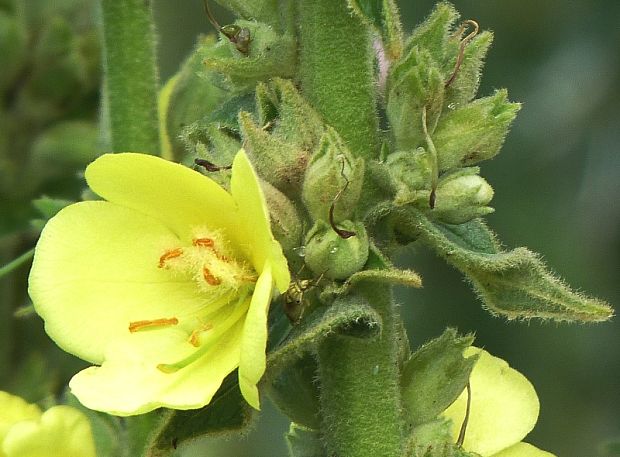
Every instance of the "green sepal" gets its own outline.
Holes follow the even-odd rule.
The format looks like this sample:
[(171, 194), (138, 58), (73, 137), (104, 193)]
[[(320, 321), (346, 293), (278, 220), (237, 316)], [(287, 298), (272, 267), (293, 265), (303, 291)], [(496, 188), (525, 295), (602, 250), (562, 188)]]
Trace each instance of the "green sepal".
[(285, 255), (293, 255), (295, 249), (301, 245), (302, 237), (302, 221), (296, 207), (292, 201), (285, 195), (266, 181), (261, 180), (261, 186), (269, 211), (272, 232), (275, 238), (280, 244)]
[(473, 343), (474, 337), (470, 335), (460, 337), (454, 329), (447, 329), (441, 336), (425, 344), (411, 355), (409, 359), (405, 364), (401, 373), (401, 382), (403, 403), (406, 423), (410, 426), (415, 426), (432, 420), (453, 403), (465, 388), (472, 370), (477, 360), (477, 356), (467, 358), (463, 358), (463, 351)]
[(256, 124), (251, 114), (243, 111), (239, 113), (239, 122), (246, 150), (250, 156), (255, 167), (260, 176), (277, 188), (285, 192), (299, 190), (308, 158), (308, 152), (295, 146), (275, 134), (271, 134)]
[(312, 154), (306, 168), (302, 190), (302, 199), (313, 220), (329, 220), (330, 209), (333, 203), (333, 219), (336, 223), (353, 217), (355, 209), (360, 198), (364, 179), (364, 159), (353, 155), (333, 128), (327, 127), (318, 147)]
[(297, 45), (294, 36), (288, 33), (278, 35), (274, 29), (263, 23), (242, 20), (238, 20), (235, 24), (250, 31), (251, 40), (247, 56), (242, 54), (225, 38), (204, 54), (204, 63), (208, 69), (221, 73), (227, 77), (230, 83), (230, 88), (237, 91), (245, 91), (252, 90), (259, 81), (266, 81), (274, 77), (280, 77), (289, 78), (295, 75), (297, 63)]
[(388, 156), (385, 163), (389, 171), (394, 186), (397, 190), (394, 200), (395, 205), (402, 205), (407, 204), (419, 199), (428, 199), (430, 191), (433, 170), (433, 156), (421, 146), (414, 150), (403, 150), (394, 152)]
[(449, 37), (452, 26), (459, 17), (459, 14), (452, 5), (446, 2), (441, 2), (436, 5), (434, 9), (425, 21), (416, 27), (407, 41), (405, 47), (405, 53), (409, 52), (415, 47), (423, 48), (427, 50), (434, 56), (442, 59), (445, 53), (446, 43)]
[(380, 333), (382, 320), (378, 313), (372, 307), (359, 297), (351, 295), (346, 295), (336, 300), (332, 306), (320, 306), (302, 319), (299, 324), (291, 328), (288, 334), (268, 355), (267, 365), (269, 368), (268, 375), (277, 374), (282, 367), (305, 355), (306, 353), (315, 351), (319, 343), (329, 336), (335, 333), (360, 338), (369, 338), (376, 337)]
[(466, 451), (461, 447), (452, 442), (452, 437), (450, 431), (451, 426), (450, 422), (444, 419), (437, 419), (437, 420), (420, 425), (414, 429), (410, 435), (406, 438), (403, 456), (406, 457), (480, 457), (478, 454)]
[(289, 457), (329, 457), (324, 447), (320, 432), (316, 430), (293, 422), (285, 436), (286, 441), (289, 453)]
[(493, 314), (503, 316), (509, 319), (525, 319), (536, 318), (560, 321), (599, 322), (609, 320), (613, 315), (613, 309), (603, 300), (588, 297), (572, 290), (549, 271), (538, 255), (522, 247), (507, 251), (503, 250), (494, 235), (482, 221), (474, 220), (462, 225), (453, 225), (434, 223), (416, 210), (409, 210), (408, 218), (421, 240), (463, 273), (470, 282), (487, 310)]
[[(484, 60), (493, 40), (493, 33), (488, 31), (483, 31), (471, 40), (464, 48), (462, 62), (454, 79), (446, 89), (445, 96), (445, 108), (459, 107), (464, 105), (474, 99), (479, 88)], [(447, 74), (446, 80), (452, 75), (459, 50), (459, 46), (454, 43), (450, 48), (454, 57), (448, 60), (449, 65), (445, 70)], [(451, 41), (457, 41), (453, 37)]]
[(242, 397), (237, 380), (237, 373), (233, 372), (223, 381), (222, 385), (209, 404), (202, 409), (182, 411), (178, 410), (164, 410), (152, 414), (160, 414), (159, 423), (155, 421), (151, 428), (152, 432), (149, 437), (148, 451), (145, 455), (149, 457), (162, 456), (175, 449), (181, 444), (206, 436), (220, 436), (233, 433), (240, 433), (249, 426), (255, 412)]
[(506, 89), (496, 91), (494, 95), (476, 100), (460, 108), (454, 110), (448, 109), (441, 118), (433, 135), (433, 141), (438, 152), (438, 164), (441, 171), (456, 167), (469, 166), (494, 157), (499, 151), (509, 130), (510, 125), (515, 118), (521, 106), (519, 103), (512, 103), (508, 101)]
[(409, 51), (405, 56), (393, 65), (388, 76), (386, 113), (394, 135), (397, 150), (413, 149), (425, 143), (422, 112), (426, 109), (426, 124), (429, 134), (433, 133), (441, 114), (444, 102), (444, 77), (439, 66), (429, 51), (416, 46)]
[(393, 60), (401, 56), (403, 48), (403, 35), (399, 12), (394, 0), (348, 0), (348, 5), (362, 20), (365, 23), (371, 27), (382, 37), (389, 60)]
[(267, 386), (266, 391), (269, 397), (282, 413), (293, 422), (319, 431), (321, 424), (319, 397), (319, 387), (316, 379), (317, 373), (317, 364), (313, 355), (307, 353), (304, 357), (297, 359), (291, 363), (286, 365), (275, 375), (271, 379)]
[(258, 124), (262, 126), (267, 126), (275, 121), (278, 115), (278, 101), (275, 93), (269, 85), (263, 82), (259, 82), (255, 89), (255, 96), (256, 110), (258, 118)]
[(300, 93), (295, 86), (292, 81), (279, 78), (274, 78), (271, 84), (272, 89), (277, 101), (278, 119), (274, 124), (272, 134), (278, 136), (300, 148), (308, 150), (312, 150), (318, 145), (325, 128), (323, 121), (316, 111)]
[(228, 9), (236, 15), (245, 19), (268, 23), (268, 24), (278, 26), (279, 22), (278, 0), (215, 0), (221, 5)]

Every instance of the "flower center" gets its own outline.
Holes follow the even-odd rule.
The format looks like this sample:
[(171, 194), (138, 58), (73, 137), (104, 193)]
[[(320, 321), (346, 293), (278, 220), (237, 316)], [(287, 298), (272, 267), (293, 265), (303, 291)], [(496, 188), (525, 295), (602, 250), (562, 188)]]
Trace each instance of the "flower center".
[(182, 315), (129, 322), (130, 333), (164, 328), (177, 325), (188, 333), (187, 342), (198, 349), (187, 358), (172, 364), (159, 364), (157, 368), (167, 373), (173, 372), (193, 362), (208, 350), (219, 337), (245, 316), (253, 289), (258, 277), (253, 268), (247, 263), (237, 259), (222, 236), (217, 232), (202, 229), (194, 230), (191, 245), (171, 246), (162, 250), (160, 256), (154, 260), (158, 268), (164, 270), (177, 277), (193, 280), (204, 299), (195, 309), (186, 312)]

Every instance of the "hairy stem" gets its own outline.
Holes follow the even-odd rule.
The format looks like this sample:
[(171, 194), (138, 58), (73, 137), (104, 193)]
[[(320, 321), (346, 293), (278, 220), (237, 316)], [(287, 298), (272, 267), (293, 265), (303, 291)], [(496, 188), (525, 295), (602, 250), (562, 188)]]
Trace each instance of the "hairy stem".
[(157, 154), (160, 148), (157, 105), (158, 75), (155, 60), (155, 46), (154, 31), (150, 1), (146, 0), (101, 0), (104, 46), (103, 60), (105, 73), (104, 88), (111, 142), (109, 146), (114, 151), (130, 151)]
[(402, 457), (401, 401), (400, 394), (395, 323), (396, 314), (390, 287), (373, 284), (358, 288), (361, 299), (368, 300), (382, 316), (382, 333), (375, 339), (367, 340), (335, 335), (320, 345), (318, 355), (321, 386), (321, 404), (324, 424), (323, 431), (329, 450), (338, 457)]
[(367, 29), (349, 9), (345, 0), (308, 0), (299, 2), (300, 68), (302, 89), (305, 95), (320, 113), (326, 122), (336, 129), (354, 153), (366, 158), (377, 158), (379, 154), (378, 142), (378, 120), (376, 110), (376, 93), (373, 75), (373, 54), (370, 35)]

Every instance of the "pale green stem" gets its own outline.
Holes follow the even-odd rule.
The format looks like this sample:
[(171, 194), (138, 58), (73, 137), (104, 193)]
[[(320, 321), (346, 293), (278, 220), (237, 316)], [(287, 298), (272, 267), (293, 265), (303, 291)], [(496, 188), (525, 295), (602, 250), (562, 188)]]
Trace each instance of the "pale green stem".
[(112, 151), (117, 152), (127, 151), (159, 154), (160, 145), (157, 101), (158, 87), (158, 75), (155, 57), (155, 38), (151, 7), (151, 2), (147, 0), (100, 0), (103, 23), (103, 40), (104, 47), (103, 60), (105, 77), (104, 82), (104, 91), (107, 119), (104, 125), (109, 125)]
[[(390, 287), (373, 285), (368, 287), (360, 287), (357, 291), (361, 299), (370, 303), (382, 316), (382, 331), (380, 337), (370, 340), (334, 335), (319, 346), (318, 353), (323, 433), (330, 456), (347, 457), (402, 457), (401, 399), (400, 395), (395, 322), (396, 314)], [(373, 57), (369, 31), (352, 13), (344, 0), (306, 0), (299, 2), (300, 76), (303, 93), (328, 123), (338, 131), (353, 153), (366, 159), (373, 159), (379, 156)]]
[(299, 2), (300, 34), (300, 70), (302, 89), (305, 97), (310, 101), (323, 117), (326, 122), (337, 130), (354, 153), (366, 158), (379, 158), (378, 121), (376, 107), (376, 93), (373, 64), (374, 60), (370, 35), (367, 29), (348, 7), (345, 0), (305, 0)]

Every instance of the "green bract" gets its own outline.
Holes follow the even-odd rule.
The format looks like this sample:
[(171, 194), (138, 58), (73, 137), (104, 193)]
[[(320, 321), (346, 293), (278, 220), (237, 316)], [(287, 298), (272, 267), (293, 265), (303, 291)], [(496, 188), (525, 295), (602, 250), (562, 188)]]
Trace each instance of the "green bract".
[(86, 178), (92, 190), (108, 201), (81, 202), (65, 208), (47, 224), (38, 243), (30, 278), (29, 291), (37, 312), (44, 318), (48, 334), (65, 350), (96, 365), (76, 374), (70, 384), (73, 393), (89, 408), (119, 415), (140, 414), (157, 408), (194, 409), (208, 404), (226, 376), (239, 366), (239, 386), (249, 404), (259, 409), (257, 383), (265, 371), (265, 348), (267, 337), (267, 311), (275, 286), (285, 292), (290, 281), (286, 260), (271, 233), (267, 210), (257, 177), (245, 153), (240, 151), (233, 162), (230, 194), (201, 173), (156, 157), (130, 153), (104, 155), (86, 169)]
[[(504, 361), (479, 348), (469, 347), (463, 352), (466, 357), (479, 353), (479, 358), (471, 373), (470, 379), (471, 393), (471, 403), (469, 420), (467, 425), (463, 447), (467, 452), (474, 452), (484, 457), (553, 457), (553, 454), (538, 449), (521, 441), (533, 428), (537, 420), (539, 411), (539, 401), (533, 386), (522, 374), (512, 368)], [(443, 415), (452, 420), (452, 434), (455, 442), (465, 415), (468, 394), (465, 390), (456, 401), (446, 409)]]
[(76, 409), (68, 406), (55, 406), (42, 413), (36, 405), (29, 404), (19, 397), (0, 391), (0, 457), (48, 457), (52, 451), (54, 455), (66, 457), (96, 457), (95, 446), (89, 421), (83, 414)]

